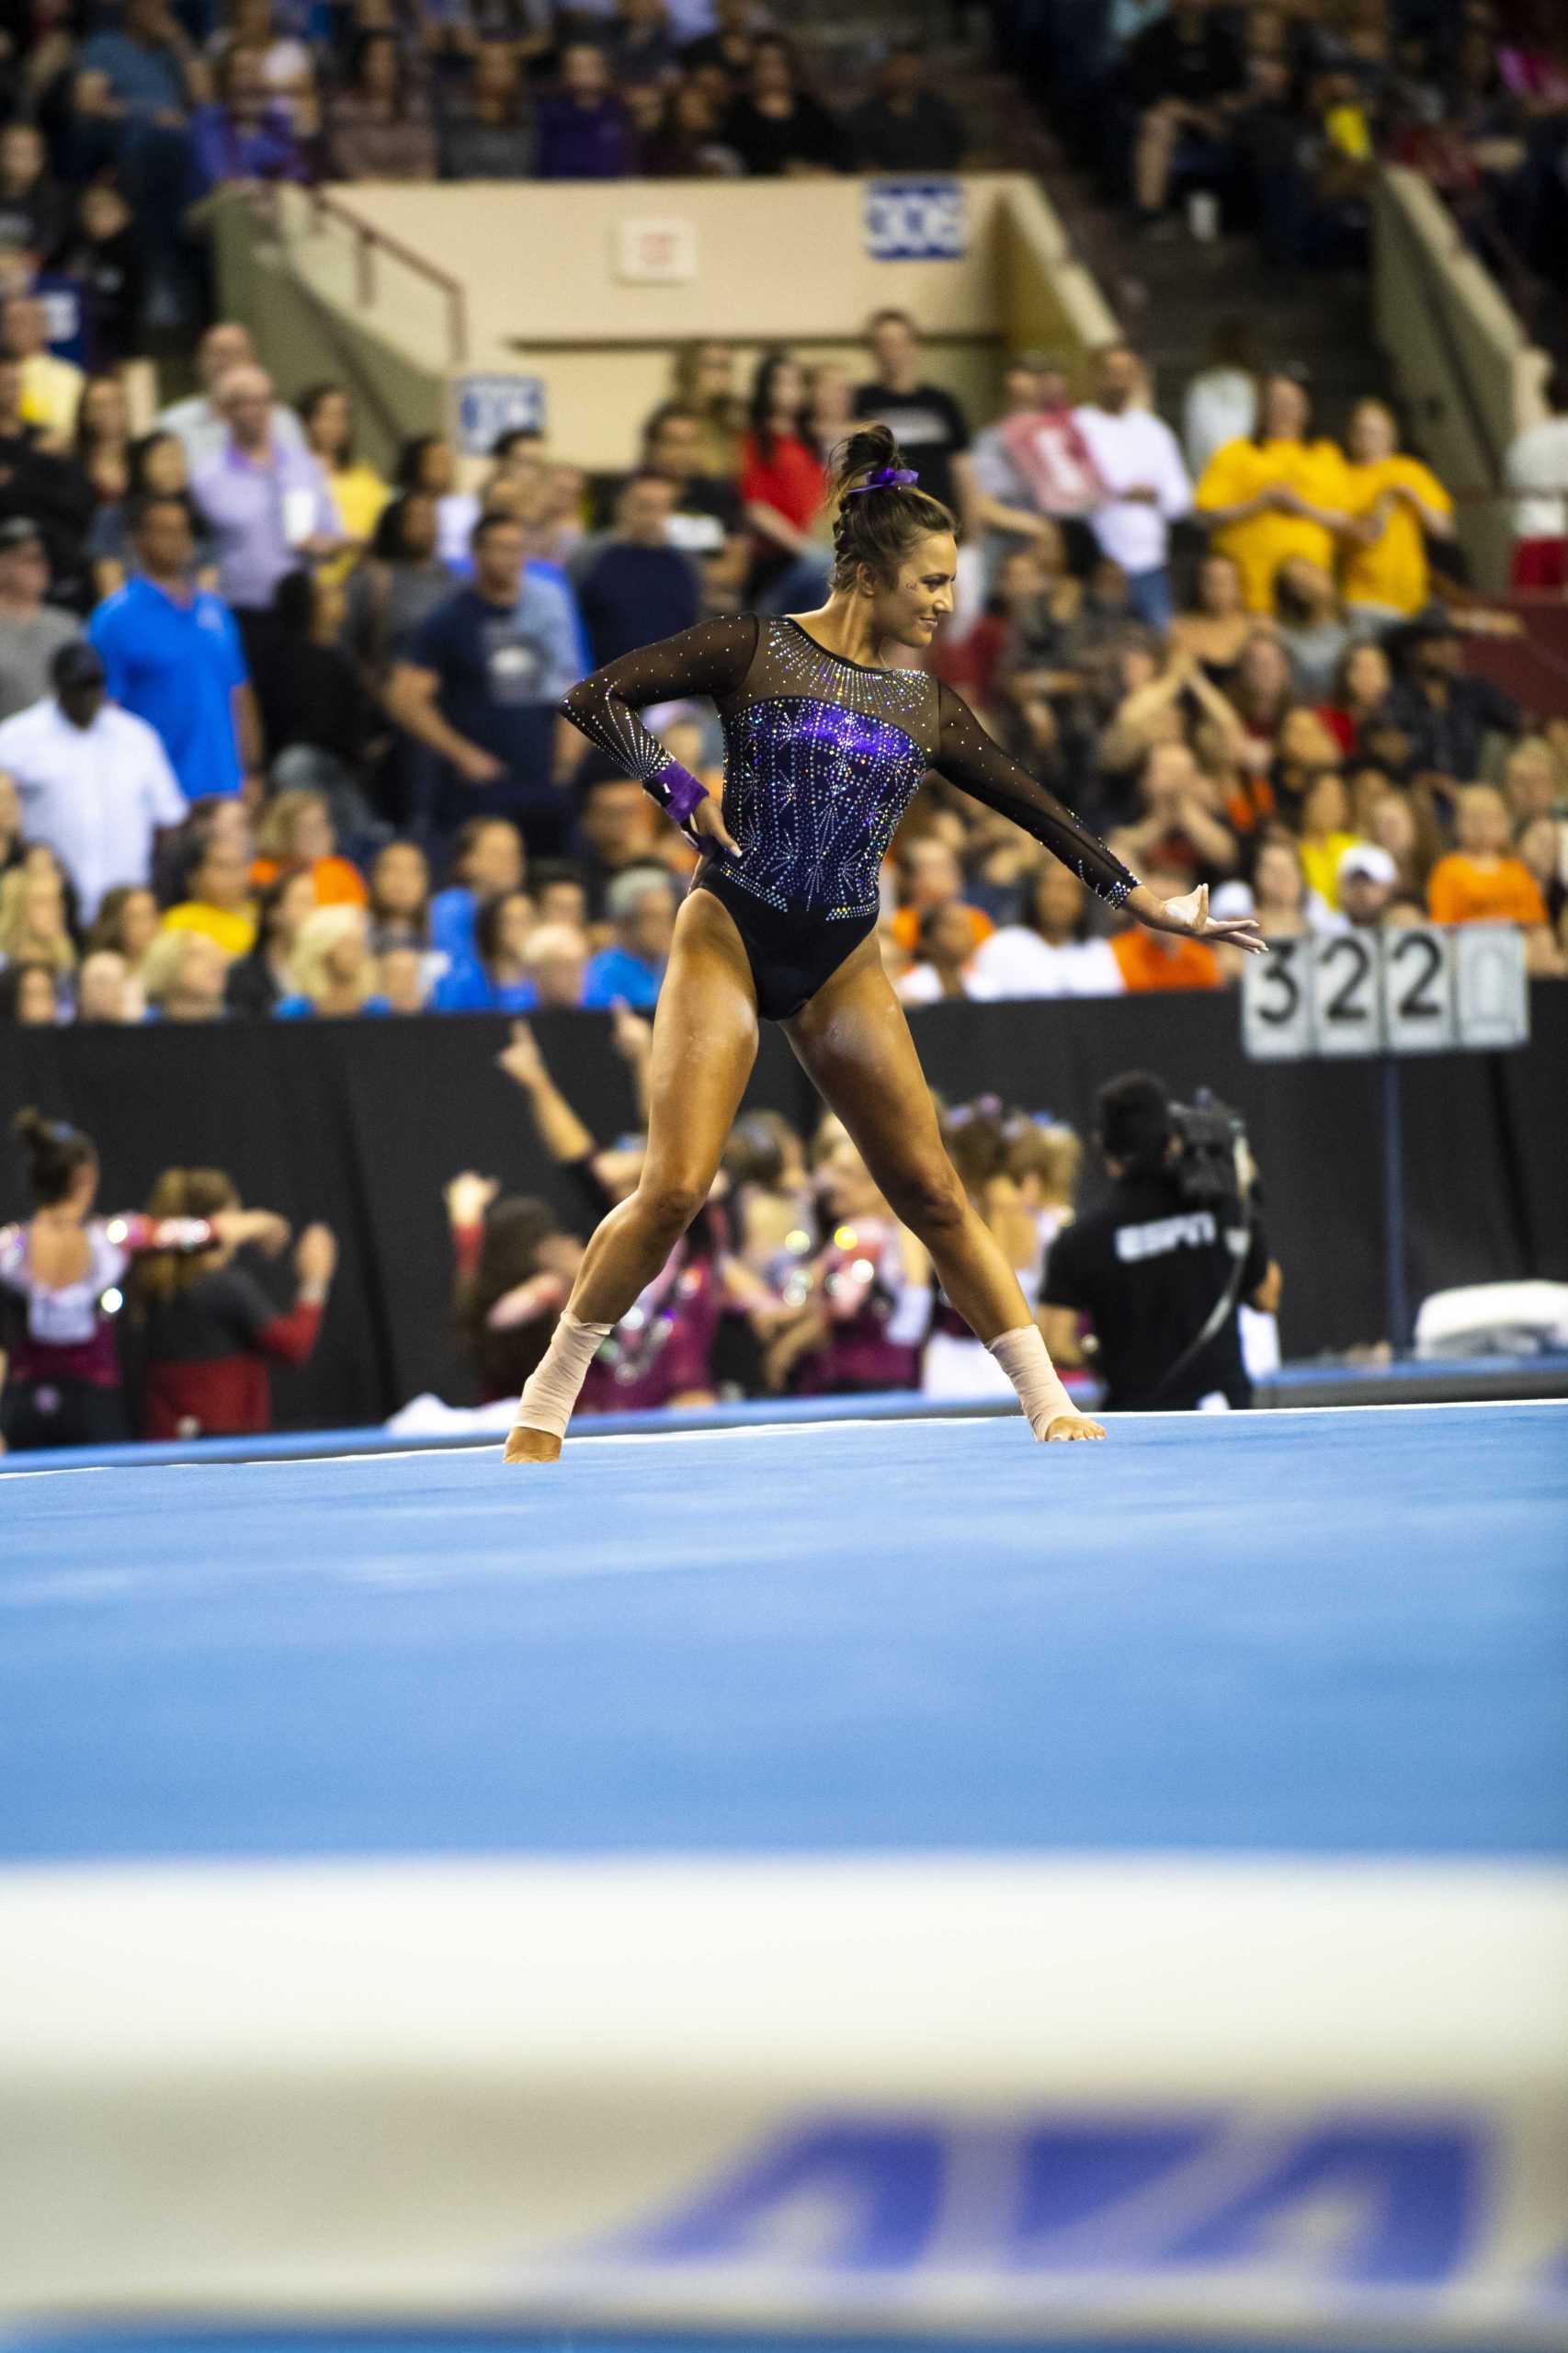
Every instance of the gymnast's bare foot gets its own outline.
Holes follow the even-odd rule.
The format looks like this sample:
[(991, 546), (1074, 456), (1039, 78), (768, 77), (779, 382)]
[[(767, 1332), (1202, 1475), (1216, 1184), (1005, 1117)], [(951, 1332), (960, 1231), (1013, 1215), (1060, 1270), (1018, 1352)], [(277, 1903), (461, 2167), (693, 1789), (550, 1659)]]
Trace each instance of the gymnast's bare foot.
[(519, 1425), (514, 1427), (508, 1436), (504, 1454), (504, 1464), (525, 1462), (554, 1462), (560, 1459), (562, 1440), (551, 1433)]
[(1045, 1442), (1058, 1442), (1104, 1439), (1107, 1434), (1103, 1426), (1087, 1415), (1073, 1413), (1057, 1415), (1048, 1426)]

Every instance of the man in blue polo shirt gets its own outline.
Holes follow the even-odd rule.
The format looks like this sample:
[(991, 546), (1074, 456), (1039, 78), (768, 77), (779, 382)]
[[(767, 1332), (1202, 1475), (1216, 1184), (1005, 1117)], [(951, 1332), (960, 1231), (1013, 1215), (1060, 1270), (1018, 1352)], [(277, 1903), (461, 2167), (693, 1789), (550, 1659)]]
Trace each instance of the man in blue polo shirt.
[(148, 722), (161, 738), (187, 801), (240, 793), (247, 773), (260, 767), (260, 729), (237, 625), (222, 599), (190, 585), (195, 551), (187, 509), (178, 498), (149, 497), (134, 518), (131, 536), (139, 571), (92, 614), (87, 634), (102, 657), (112, 699)]

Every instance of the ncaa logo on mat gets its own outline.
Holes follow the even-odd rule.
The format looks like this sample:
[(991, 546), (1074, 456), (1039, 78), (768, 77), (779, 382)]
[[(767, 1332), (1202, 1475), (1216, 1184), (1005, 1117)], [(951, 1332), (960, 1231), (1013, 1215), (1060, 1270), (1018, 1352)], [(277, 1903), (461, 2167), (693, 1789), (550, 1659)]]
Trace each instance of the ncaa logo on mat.
[(869, 184), (865, 191), (864, 216), (869, 255), (878, 260), (961, 258), (967, 250), (967, 205), (961, 183), (947, 178), (879, 180)]

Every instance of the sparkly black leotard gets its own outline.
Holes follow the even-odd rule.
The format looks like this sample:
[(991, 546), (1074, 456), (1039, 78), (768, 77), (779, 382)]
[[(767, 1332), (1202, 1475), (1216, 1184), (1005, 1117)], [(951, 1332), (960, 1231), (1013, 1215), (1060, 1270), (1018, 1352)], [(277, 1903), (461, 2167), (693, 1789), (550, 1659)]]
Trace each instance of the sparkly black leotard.
[(722, 815), (743, 855), (737, 859), (706, 854), (693, 885), (714, 892), (737, 922), (765, 1017), (782, 1020), (796, 1013), (879, 919), (879, 868), (899, 822), (928, 771), (935, 770), (1041, 841), (1111, 905), (1121, 905), (1136, 880), (1049, 791), (995, 745), (958, 695), (922, 670), (869, 667), (825, 651), (793, 620), (746, 616), (716, 619), (626, 655), (577, 684), (562, 707), (579, 727), (667, 808), (681, 771), (636, 715), (641, 707), (699, 694), (714, 699), (727, 747)]

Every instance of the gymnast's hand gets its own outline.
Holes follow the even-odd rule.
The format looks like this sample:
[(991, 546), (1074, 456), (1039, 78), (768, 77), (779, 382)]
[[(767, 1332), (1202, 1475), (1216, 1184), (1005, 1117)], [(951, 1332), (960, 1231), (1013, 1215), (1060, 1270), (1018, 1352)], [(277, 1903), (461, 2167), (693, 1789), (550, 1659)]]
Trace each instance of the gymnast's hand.
[(1103, 1440), (1107, 1434), (1103, 1426), (1089, 1416), (1075, 1413), (1058, 1415), (1050, 1424), (1046, 1432), (1046, 1442), (1063, 1442), (1076, 1440)]
[(728, 855), (738, 860), (743, 853), (724, 824), (718, 797), (710, 794), (699, 803), (683, 829), (698, 848), (706, 854)]
[(1180, 897), (1162, 901), (1145, 885), (1140, 884), (1126, 902), (1130, 909), (1148, 928), (1200, 939), (1211, 944), (1227, 943), (1254, 954), (1269, 952), (1254, 916), (1215, 919), (1209, 915), (1209, 888), (1205, 884)]

